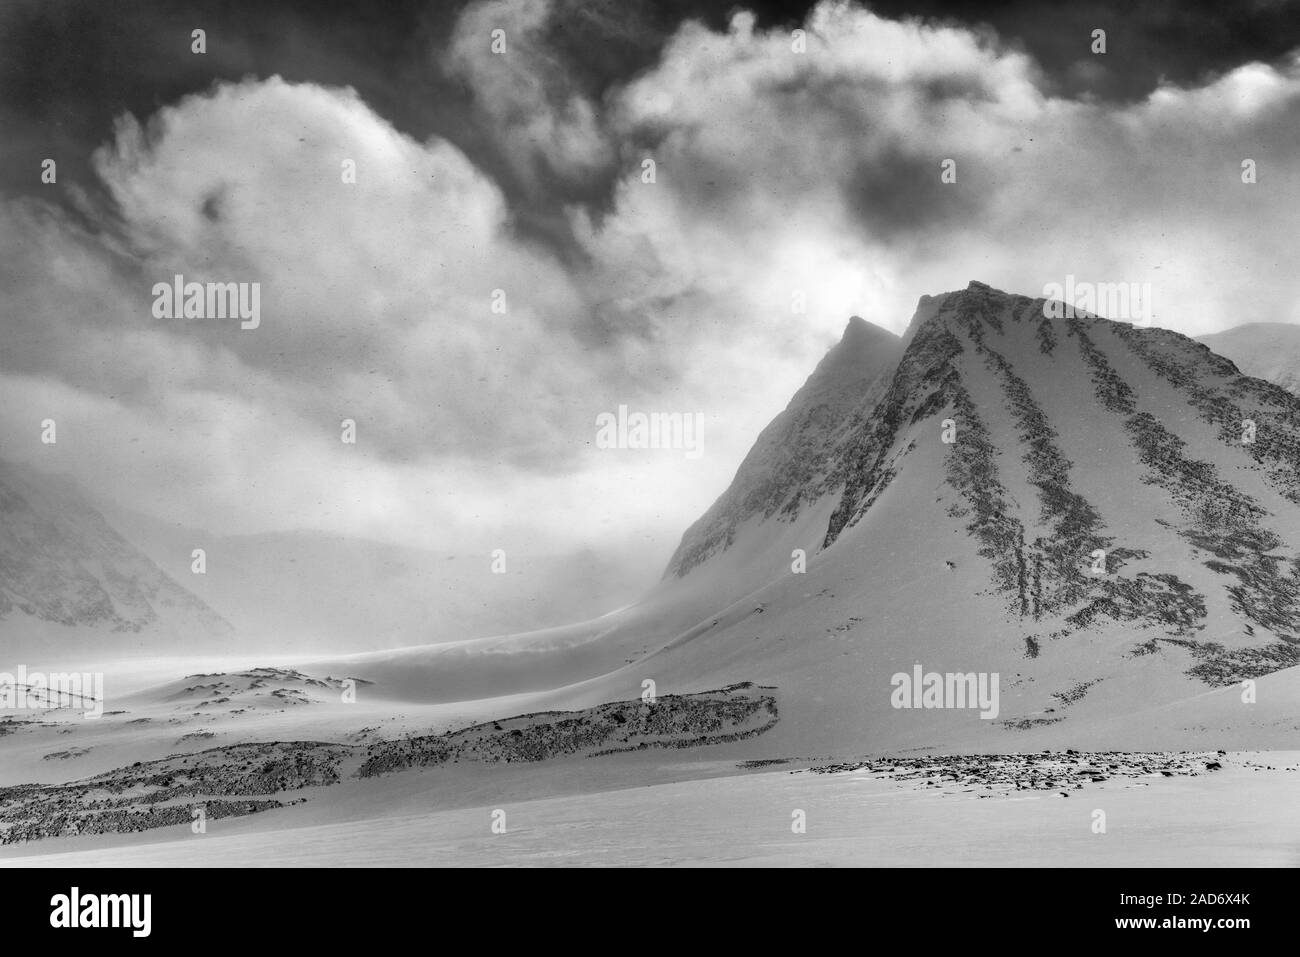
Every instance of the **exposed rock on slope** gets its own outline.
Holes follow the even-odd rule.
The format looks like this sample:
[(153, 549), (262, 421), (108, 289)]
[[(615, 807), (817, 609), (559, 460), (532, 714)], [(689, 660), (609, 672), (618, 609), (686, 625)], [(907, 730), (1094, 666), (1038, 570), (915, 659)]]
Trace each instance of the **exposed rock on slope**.
[[(445, 733), (395, 739), (364, 746), (308, 741), (239, 744), (141, 762), (64, 784), (27, 784), (0, 788), (0, 845), (58, 836), (132, 832), (189, 823), (200, 809), (208, 819), (243, 816), (296, 803), (299, 799), (270, 797), (335, 785), (344, 780), (462, 762), (503, 763), (544, 761), (564, 757), (597, 757), (618, 752), (690, 748), (752, 738), (768, 732), (779, 720), (777, 705), (769, 689), (742, 684), (690, 696), (665, 695), (650, 703), (642, 700), (611, 702), (582, 711), (520, 715)], [(255, 674), (283, 674), (275, 669), (256, 669)]]

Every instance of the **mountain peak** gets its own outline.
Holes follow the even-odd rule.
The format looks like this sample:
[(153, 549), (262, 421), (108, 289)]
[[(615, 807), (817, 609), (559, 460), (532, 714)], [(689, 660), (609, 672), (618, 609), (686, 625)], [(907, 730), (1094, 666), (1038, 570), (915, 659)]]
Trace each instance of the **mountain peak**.
[(898, 342), (901, 337), (885, 328), (870, 322), (857, 315), (852, 315), (849, 320), (842, 335), (841, 342)]

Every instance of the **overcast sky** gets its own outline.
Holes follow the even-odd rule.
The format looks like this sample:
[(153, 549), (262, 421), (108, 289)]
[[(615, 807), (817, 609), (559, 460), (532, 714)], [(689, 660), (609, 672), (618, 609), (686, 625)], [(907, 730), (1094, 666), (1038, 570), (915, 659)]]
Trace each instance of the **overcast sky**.
[[(1070, 274), (1083, 281), (1152, 283), (1156, 324), (1195, 335), (1250, 321), (1300, 321), (1293, 250), (1300, 184), (1300, 17), (1293, 3), (1258, 2), (1196, 13), (1185, 3), (986, 4), (759, 5), (497, 0), (464, 4), (275, 2), (111, 3), (9, 2), (0, 17), (0, 456), (71, 472), (98, 493), (126, 505), (222, 533), (305, 527), (459, 551), (642, 547), (653, 575), (687, 526), (722, 491), (758, 432), (783, 406), (854, 313), (901, 332), (920, 295), (964, 287), (971, 278), (1032, 296)], [(151, 287), (179, 273), (188, 279), (261, 283), (262, 324), (154, 318)], [(616, 409), (703, 413), (703, 453), (596, 449), (596, 416)], [(357, 421), (357, 444), (340, 442), (340, 419)], [(39, 443), (43, 419), (57, 421), (57, 445)], [(205, 29), (207, 53), (191, 52), (193, 28)], [(1242, 160), (1256, 160), (1257, 183), (1242, 183)], [(956, 183), (940, 182), (943, 160), (956, 160)], [(57, 161), (57, 182), (40, 181), (45, 158)], [(1106, 30), (1106, 53), (1092, 53), (1094, 29)], [(495, 289), (506, 291), (505, 314), (490, 309)], [(641, 181), (644, 159), (656, 162), (655, 183)], [(355, 161), (356, 183), (343, 183), (343, 161)]]

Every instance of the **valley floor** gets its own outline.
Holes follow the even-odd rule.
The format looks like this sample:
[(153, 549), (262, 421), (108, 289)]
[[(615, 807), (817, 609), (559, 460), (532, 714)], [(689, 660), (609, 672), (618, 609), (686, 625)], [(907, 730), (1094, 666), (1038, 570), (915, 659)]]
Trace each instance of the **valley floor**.
[[(873, 744), (871, 757), (829, 745), (812, 697), (750, 682), (659, 696), (651, 707), (634, 696), (611, 701), (601, 686), (589, 694), (604, 704), (532, 693), (451, 703), (418, 700), (400, 682), (422, 687), (419, 649), (362, 665), (353, 703), (344, 703), (345, 675), (358, 675), (357, 661), (254, 667), (217, 662), (221, 670), (133, 667), (134, 685), (110, 673), (112, 693), (102, 717), (89, 721), (73, 708), (15, 714), (0, 720), (0, 866), (842, 866), (1300, 866), (1300, 754), (1294, 710), (1300, 667), (1260, 678), (1257, 703), (1244, 705), (1237, 688), (1212, 689), (1133, 713), (1110, 712), (1104, 688), (1040, 721), (984, 721), (976, 714), (949, 711), (861, 712), (835, 738)], [(190, 823), (196, 806), (206, 809), (202, 833)]]
[[(1019, 790), (1009, 784), (960, 778), (968, 759), (952, 759), (953, 776), (918, 779), (882, 767), (812, 773), (797, 765), (745, 770), (732, 761), (683, 761), (677, 755), (634, 755), (509, 768), (466, 767), (412, 772), (305, 792), (307, 803), (246, 817), (215, 820), (198, 836), (185, 825), (139, 833), (60, 838), (0, 848), (0, 866), (700, 866), (783, 865), (812, 866), (1300, 866), (1300, 752), (1236, 752), (1207, 758), (1222, 767), (1205, 772), (1206, 755), (1126, 755), (1124, 775), (1074, 788)], [(1168, 777), (1159, 769), (1170, 759), (1197, 770)], [(804, 833), (794, 832), (798, 812), (803, 812)], [(504, 833), (493, 833), (494, 820), (504, 822)]]

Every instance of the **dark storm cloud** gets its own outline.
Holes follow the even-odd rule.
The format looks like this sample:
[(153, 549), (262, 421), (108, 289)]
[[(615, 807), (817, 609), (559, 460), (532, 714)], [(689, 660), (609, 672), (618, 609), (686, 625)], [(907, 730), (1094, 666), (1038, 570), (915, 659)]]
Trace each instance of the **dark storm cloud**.
[[(11, 0), (0, 7), (0, 189), (11, 193), (37, 191), (41, 159), (56, 157), (63, 175), (93, 191), (88, 159), (91, 149), (110, 137), (112, 119), (126, 111), (141, 116), (218, 81), (279, 75), (288, 80), (354, 87), (368, 104), (399, 130), (420, 140), (434, 134), (447, 138), (496, 179), (512, 203), (518, 226), (563, 248), (569, 239), (561, 209), (574, 201), (605, 208), (621, 170), (607, 163), (575, 182), (542, 167), (528, 183), (473, 113), (475, 90), (454, 74), (430, 68), (430, 54), (443, 49), (466, 5), (465, 1), (389, 0), (380, 5), (332, 0), (127, 0)], [(1060, 94), (1129, 101), (1147, 95), (1162, 77), (1174, 83), (1191, 83), (1254, 59), (1273, 63), (1300, 43), (1300, 20), (1295, 2), (1211, 3), (1111, 0), (1051, 3), (980, 0), (879, 0), (868, 8), (885, 15), (991, 27), (1005, 40), (1028, 51)], [(732, 0), (673, 0), (654, 2), (565, 0), (554, 5), (541, 36), (558, 77), (599, 109), (607, 93), (653, 66), (668, 38), (689, 18), (720, 30), (737, 4)], [(802, 24), (811, 3), (761, 2), (742, 5), (756, 14), (758, 28)], [(1089, 53), (1090, 33), (1097, 26), (1108, 30), (1108, 54), (1100, 58)], [(208, 53), (198, 57), (190, 52), (190, 31), (197, 26), (208, 31)], [(934, 96), (948, 97), (960, 79), (935, 80)]]
[[(381, 4), (312, 0), (12, 0), (0, 5), (0, 190), (11, 193), (38, 193), (41, 160), (56, 157), (62, 177), (94, 190), (96, 183), (89, 166), (90, 151), (111, 137), (114, 118), (128, 112), (143, 117), (185, 95), (208, 89), (215, 82), (280, 76), (287, 80), (355, 88), (368, 105), (400, 131), (420, 140), (436, 133), (456, 144), (518, 201), (520, 222), (554, 230), (554, 205), (603, 196), (617, 177), (615, 169), (577, 185), (552, 177), (530, 192), (473, 116), (474, 91), (459, 76), (434, 68), (467, 1), (387, 0)], [(542, 36), (558, 68), (577, 91), (598, 103), (606, 90), (653, 64), (661, 45), (686, 15), (721, 25), (732, 2), (586, 3), (571, 0), (556, 7)], [(205, 29), (208, 49), (202, 57), (191, 52), (191, 30)]]
[[(1246, 0), (1240, 3), (1211, 0), (1065, 0), (1050, 3), (1037, 0), (875, 0), (869, 8), (892, 19), (911, 16), (968, 26), (989, 25), (1004, 39), (1021, 47), (1035, 59), (1057, 93), (1071, 97), (1090, 96), (1125, 103), (1147, 96), (1162, 80), (1181, 85), (1197, 83), (1251, 61), (1275, 64), (1300, 44), (1300, 6), (1293, 0)], [(1107, 30), (1107, 54), (1096, 57), (1090, 50), (1094, 28)]]
[[(456, 10), (449, 5), (393, 0), (368, 13), (368, 6), (306, 0), (184, 0), (180, 2), (17, 0), (0, 9), (0, 105), (7, 130), (20, 133), (0, 144), (5, 190), (37, 191), (40, 158), (54, 155), (75, 180), (90, 185), (89, 154), (112, 135), (114, 119), (127, 111), (143, 117), (185, 95), (207, 89), (215, 82), (274, 76), (340, 86), (352, 85), (402, 130), (413, 131), (456, 126), (460, 110), (454, 97), (436, 96), (419, 68), (423, 49), (454, 22)], [(198, 28), (207, 32), (207, 53), (198, 56), (191, 51), (191, 30)]]

